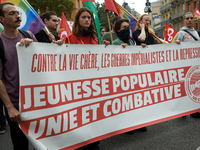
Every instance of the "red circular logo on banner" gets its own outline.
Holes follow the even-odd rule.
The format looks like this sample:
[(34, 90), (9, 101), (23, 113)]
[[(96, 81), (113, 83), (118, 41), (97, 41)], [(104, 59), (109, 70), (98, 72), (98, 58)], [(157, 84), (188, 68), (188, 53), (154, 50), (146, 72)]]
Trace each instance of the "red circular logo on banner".
[(189, 69), (186, 75), (185, 84), (185, 89), (187, 94), (191, 99), (192, 100), (197, 103), (200, 103), (200, 65), (196, 65), (198, 66), (194, 66)]

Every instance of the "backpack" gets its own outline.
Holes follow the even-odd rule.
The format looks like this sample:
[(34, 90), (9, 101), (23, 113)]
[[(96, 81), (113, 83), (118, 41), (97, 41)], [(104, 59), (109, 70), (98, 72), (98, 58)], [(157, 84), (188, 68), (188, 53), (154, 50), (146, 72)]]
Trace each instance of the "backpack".
[[(4, 48), (3, 43), (1, 37), (0, 39), (0, 60), (2, 61), (2, 65), (4, 65), (5, 59), (4, 52)], [(28, 32), (23, 30), (20, 30), (18, 31), (22, 34), (27, 38), (33, 39), (32, 38)]]

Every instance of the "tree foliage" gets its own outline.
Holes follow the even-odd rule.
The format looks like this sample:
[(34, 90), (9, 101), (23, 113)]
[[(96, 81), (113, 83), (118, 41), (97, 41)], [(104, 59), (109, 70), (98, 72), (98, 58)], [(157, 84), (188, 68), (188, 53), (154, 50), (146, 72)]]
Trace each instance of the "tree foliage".
[[(99, 19), (100, 25), (106, 27), (107, 31), (109, 31), (109, 26), (108, 22), (107, 13), (105, 10), (105, 3), (100, 4), (98, 1), (96, 4), (95, 2), (95, 5), (97, 9)], [(112, 20), (114, 17), (114, 13), (110, 11), (109, 12), (109, 17), (112, 24)]]
[(73, 0), (28, 0), (28, 1), (30, 4), (35, 10), (36, 11), (40, 14), (42, 14), (46, 12), (47, 11), (52, 11), (56, 13), (58, 17), (61, 17), (63, 11), (64, 12), (68, 15), (67, 16), (71, 17), (72, 12), (74, 9), (74, 5)]

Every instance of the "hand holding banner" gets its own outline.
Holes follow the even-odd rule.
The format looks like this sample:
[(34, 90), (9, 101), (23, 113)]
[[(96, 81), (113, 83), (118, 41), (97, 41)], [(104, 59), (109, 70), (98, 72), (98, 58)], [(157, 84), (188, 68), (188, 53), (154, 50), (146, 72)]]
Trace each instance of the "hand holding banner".
[(185, 41), (179, 45), (175, 43), (171, 44), (154, 45), (150, 45), (145, 49), (140, 46), (129, 46), (125, 48), (117, 45), (112, 45), (106, 48), (102, 45), (83, 45), (73, 44), (68, 46), (33, 42), (26, 48), (21, 46), (17, 46), (20, 74), (20, 110), (22, 118), (21, 128), (32, 140), (36, 146), (42, 146), (52, 150), (58, 149), (67, 150), (75, 149), (82, 146), (105, 138), (136, 129), (172, 119), (200, 111), (200, 98), (199, 94), (200, 88), (200, 43), (196, 41), (189, 44)]

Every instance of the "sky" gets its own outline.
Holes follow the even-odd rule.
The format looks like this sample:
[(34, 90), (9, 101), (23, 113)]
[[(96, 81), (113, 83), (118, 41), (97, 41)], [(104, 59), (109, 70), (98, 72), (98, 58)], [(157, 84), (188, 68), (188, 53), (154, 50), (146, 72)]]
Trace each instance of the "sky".
[[(147, 0), (114, 0), (121, 5), (122, 5), (124, 1), (127, 2), (130, 8), (135, 8), (135, 9), (138, 13), (143, 14), (144, 13), (144, 9), (146, 1)], [(103, 3), (105, 1), (103, 0), (95, 0), (95, 2)], [(152, 2), (158, 1), (159, 0), (149, 0), (150, 4)], [(133, 3), (135, 4), (132, 4)]]

